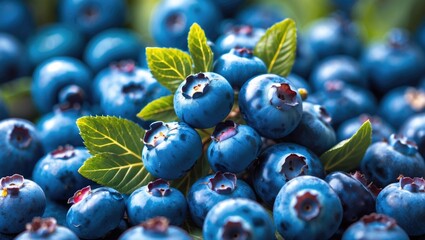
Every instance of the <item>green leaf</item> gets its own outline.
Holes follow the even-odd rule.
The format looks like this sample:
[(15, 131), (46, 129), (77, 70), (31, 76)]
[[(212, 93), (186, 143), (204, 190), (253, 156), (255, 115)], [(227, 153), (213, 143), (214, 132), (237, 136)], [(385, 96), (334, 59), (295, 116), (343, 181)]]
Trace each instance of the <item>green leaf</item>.
[(174, 95), (168, 95), (170, 96), (165, 96), (157, 99), (151, 102), (140, 111), (137, 116), (142, 119), (145, 120), (158, 120), (166, 122), (170, 122), (178, 120), (178, 118), (175, 113), (174, 108), (173, 101)]
[(144, 167), (141, 158), (141, 153), (143, 146), (142, 139), (144, 134), (144, 130), (132, 121), (120, 118), (108, 116), (86, 116), (76, 120), (86, 147), (93, 156), (87, 160), (79, 170), (83, 176), (100, 184), (114, 188), (123, 193), (130, 193), (139, 187), (146, 184), (153, 179)]
[(177, 188), (185, 194), (187, 193), (192, 185), (196, 181), (200, 178), (205, 176), (211, 173), (211, 171), (208, 160), (206, 154), (209, 144), (211, 141), (211, 135), (214, 129), (213, 127), (209, 129), (199, 129), (197, 130), (201, 137), (203, 146), (203, 151), (201, 157), (197, 161), (195, 165), (190, 172), (183, 177), (183, 178), (172, 182), (171, 185), (176, 188)]
[(142, 139), (144, 135), (144, 130), (135, 123), (126, 119), (108, 116), (87, 116), (77, 119), (77, 125), (79, 129), (85, 145), (91, 154), (95, 155), (99, 153), (115, 153), (120, 159), (124, 159), (131, 163), (137, 163), (141, 161), (141, 153), (143, 146)]
[(354, 169), (358, 167), (367, 149), (371, 143), (372, 139), (372, 128), (371, 124), (369, 120), (368, 120), (362, 124), (362, 125), (352, 137), (343, 141), (342, 141), (332, 148), (321, 155), (320, 158), (325, 168), (325, 170), (329, 172), (334, 171), (349, 171)]
[(291, 19), (287, 18), (287, 19), (275, 24), (267, 30), (264, 36), (260, 39), (256, 45), (254, 50), (254, 54), (265, 62), (269, 73), (277, 74), (283, 76), (287, 76), (290, 72), (294, 63), (296, 51), (297, 36), (295, 22)]
[(192, 73), (192, 60), (189, 54), (186, 53), (181, 50), (172, 48), (165, 48), (147, 47), (146, 50), (146, 55), (149, 69), (150, 69), (153, 75), (161, 84), (167, 88), (172, 92), (174, 92), (185, 78)]
[(212, 70), (213, 62), (213, 53), (211, 49), (207, 43), (207, 39), (203, 30), (196, 22), (191, 27), (188, 36), (188, 45), (189, 51), (193, 60), (194, 66), (194, 73), (203, 72), (208, 72)]
[(132, 162), (113, 153), (99, 153), (86, 160), (82, 167), (79, 169), (79, 173), (85, 177), (94, 181), (95, 182), (105, 186), (111, 187), (125, 194), (129, 194), (138, 188), (147, 184), (155, 178), (146, 171), (141, 160), (137, 162)]

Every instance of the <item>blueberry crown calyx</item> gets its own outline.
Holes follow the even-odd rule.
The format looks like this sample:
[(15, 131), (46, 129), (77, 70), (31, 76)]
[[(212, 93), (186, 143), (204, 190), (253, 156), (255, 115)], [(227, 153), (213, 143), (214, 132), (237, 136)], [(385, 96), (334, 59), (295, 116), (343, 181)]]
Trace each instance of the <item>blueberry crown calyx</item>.
[(248, 58), (252, 58), (254, 55), (252, 50), (247, 48), (236, 47), (232, 49), (231, 48), (230, 52), (239, 57)]
[(392, 218), (388, 216), (381, 214), (374, 213), (367, 215), (363, 216), (360, 220), (362, 222), (366, 225), (372, 223), (377, 223), (377, 222), (382, 224), (382, 228), (386, 230), (392, 229), (393, 228), (397, 225), (396, 221)]
[(148, 188), (148, 192), (154, 196), (159, 197), (163, 197), (169, 195), (171, 192), (170, 185), (168, 181), (161, 179), (157, 179), (157, 180), (150, 182), (147, 187)]
[(11, 176), (2, 177), (0, 180), (0, 185), (2, 189), (1, 196), (1, 197), (5, 197), (9, 194), (13, 195), (17, 195), (24, 184), (24, 178), (23, 176), (18, 174), (15, 174)]
[(237, 184), (237, 178), (235, 174), (227, 172), (223, 173), (219, 171), (211, 178), (209, 180), (208, 185), (210, 189), (220, 194), (228, 194), (232, 193), (235, 189)]
[(249, 228), (245, 227), (242, 221), (234, 219), (230, 219), (224, 224), (223, 228), (222, 239), (250, 239), (252, 238), (252, 234)]
[(54, 218), (46, 218), (34, 217), (31, 223), (26, 224), (26, 230), (35, 234), (42, 237), (45, 237), (56, 231), (57, 223), (56, 219)]
[(59, 159), (66, 160), (71, 158), (75, 156), (75, 154), (74, 147), (71, 145), (67, 145), (63, 146), (60, 146), (51, 152), (50, 155), (55, 159)]
[(418, 152), (418, 148), (415, 142), (408, 140), (407, 138), (400, 135), (394, 134), (392, 134), (389, 139), (389, 145), (391, 145), (394, 149), (395, 150), (403, 154), (411, 156), (416, 154)]
[(214, 141), (218, 142), (223, 141), (230, 138), (234, 136), (238, 133), (238, 124), (233, 121), (229, 120), (228, 120), (224, 122), (220, 122), (215, 128), (213, 133), (211, 137)]
[(77, 203), (81, 201), (88, 196), (91, 192), (91, 186), (87, 186), (78, 191), (74, 193), (73, 197), (69, 198), (67, 202), (69, 203), (67, 204), (73, 204)]
[(182, 87), (182, 95), (186, 98), (198, 98), (204, 95), (208, 90), (210, 83), (211, 80), (203, 73), (198, 73), (196, 74), (192, 74), (187, 77), (183, 86)]
[(308, 166), (306, 162), (306, 158), (303, 156), (292, 153), (285, 157), (284, 163), (282, 164), (280, 173), (284, 174), (285, 177), (288, 181), (298, 176), (301, 176), (306, 174), (308, 170)]
[(165, 123), (161, 121), (157, 121), (150, 124), (150, 129), (148, 129), (145, 133), (143, 140), (144, 145), (149, 149), (153, 149), (154, 148), (163, 142), (168, 139), (169, 130), (170, 131), (177, 128), (177, 124), (173, 123)]
[(169, 225), (169, 221), (167, 218), (163, 217), (156, 217), (151, 219), (150, 219), (140, 224), (145, 230), (161, 234), (163, 234), (167, 233)]
[(303, 193), (296, 196), (296, 203), (294, 207), (297, 213), (298, 218), (299, 218), (305, 221), (310, 221), (314, 219), (319, 216), (321, 210), (321, 206), (316, 194), (311, 193), (310, 191), (307, 191)]
[(136, 65), (134, 61), (132, 60), (124, 60), (122, 61), (111, 63), (110, 67), (111, 69), (126, 73), (132, 73), (136, 69)]
[(9, 139), (11, 143), (12, 144), (16, 147), (22, 149), (29, 147), (32, 141), (32, 138), (29, 131), (26, 127), (22, 125), (16, 124), (13, 128), (9, 136)]
[(413, 177), (415, 178), (405, 177), (401, 176), (399, 181), (400, 187), (404, 190), (406, 190), (412, 192), (416, 192), (425, 193), (425, 182), (424, 178)]
[(293, 90), (292, 90), (291, 86), (287, 83), (282, 83), (278, 84), (274, 84), (271, 86), (269, 94), (270, 104), (274, 106), (278, 109), (285, 109), (288, 107), (293, 107), (298, 105), (299, 103), (297, 97), (297, 92)]

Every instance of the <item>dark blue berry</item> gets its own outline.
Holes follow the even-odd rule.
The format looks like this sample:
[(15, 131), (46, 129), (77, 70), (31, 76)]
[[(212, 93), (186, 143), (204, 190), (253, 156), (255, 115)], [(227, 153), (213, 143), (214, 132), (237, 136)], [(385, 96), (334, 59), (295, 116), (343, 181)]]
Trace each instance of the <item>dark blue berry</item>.
[(85, 148), (80, 147), (74, 149), (71, 145), (61, 146), (50, 152), (38, 161), (33, 171), (33, 179), (44, 191), (48, 198), (59, 201), (68, 199), (75, 191), (93, 183), (78, 173), (78, 170), (83, 164), (91, 156)]
[(187, 201), (192, 219), (197, 226), (202, 227), (206, 216), (213, 206), (222, 201), (233, 198), (247, 198), (255, 201), (255, 194), (249, 185), (243, 181), (238, 179), (235, 174), (218, 172), (215, 174), (200, 178), (191, 186), (187, 195)]
[(210, 128), (214, 126), (225, 119), (232, 109), (234, 101), (234, 97), (233, 90), (229, 82), (222, 76), (216, 73), (210, 72), (204, 72), (206, 73), (201, 73), (189, 75), (179, 86), (174, 95), (174, 109), (180, 120), (195, 128)]
[(215, 171), (230, 172), (238, 174), (247, 169), (256, 158), (261, 149), (262, 143), (260, 135), (252, 128), (246, 125), (241, 125), (229, 120), (218, 124), (215, 129), (212, 136), (212, 141), (209, 146), (207, 152), (208, 161), (211, 167)]
[(39, 134), (32, 123), (23, 119), (10, 118), (0, 121), (0, 149), (2, 149), (0, 152), (0, 177), (6, 176), (18, 173), (27, 178), (29, 178), (37, 161), (44, 155), (42, 144), (42, 141)]
[(260, 198), (269, 206), (273, 206), (274, 201), (280, 189), (290, 180), (299, 176), (306, 175), (313, 175), (321, 178), (324, 177), (324, 168), (318, 157), (313, 152), (302, 146), (291, 143), (278, 143), (267, 148), (258, 156), (257, 163), (258, 165), (253, 166), (253, 187)]
[(91, 190), (90, 185), (76, 192), (73, 197), (68, 200), (68, 202), (73, 204), (68, 211), (66, 218), (68, 228), (74, 232), (78, 237), (88, 239), (94, 239), (102, 237), (114, 229), (118, 227), (124, 215), (125, 209), (125, 201), (122, 195), (114, 189), (106, 187), (102, 187)]
[(388, 141), (377, 142), (369, 146), (361, 162), (361, 171), (372, 181), (379, 187), (384, 187), (389, 184), (397, 181), (400, 174), (405, 176), (418, 177), (425, 177), (425, 161), (419, 153), (416, 144), (401, 136), (393, 134), (390, 137)]
[(15, 240), (37, 240), (41, 239), (46, 240), (78, 240), (79, 238), (72, 231), (67, 228), (62, 226), (57, 226), (56, 219), (52, 218), (43, 218), (37, 217), (32, 219), (32, 222), (27, 225), (27, 229), (16, 237)]
[(302, 100), (300, 95), (291, 83), (286, 78), (272, 74), (265, 74), (252, 78), (244, 84), (239, 93), (238, 101), (240, 110), (243, 117), (247, 124), (255, 129), (263, 137), (275, 139), (284, 137), (294, 130), (301, 120), (302, 114)]
[(0, 181), (1, 192), (0, 197), (0, 232), (7, 234), (16, 234), (25, 230), (25, 225), (33, 219), (33, 217), (40, 217), (44, 212), (46, 205), (46, 199), (43, 190), (34, 182), (23, 177), (22, 175), (14, 174), (15, 175), (2, 177)]
[(250, 199), (234, 198), (236, 199), (230, 199), (224, 200), (216, 204), (207, 214), (203, 227), (203, 236), (205, 240), (232, 239), (256, 239), (271, 240), (275, 239), (274, 231), (275, 231), (271, 217), (263, 207), (258, 203)]
[(170, 183), (161, 179), (156, 180), (151, 182), (147, 185), (140, 188), (134, 191), (127, 200), (127, 215), (132, 225), (137, 225), (150, 219), (159, 216), (167, 218), (171, 225), (182, 225), (186, 218), (187, 208), (187, 204), (185, 196), (177, 189), (170, 187)]
[(328, 239), (336, 232), (342, 220), (343, 212), (342, 206), (338, 196), (326, 182), (316, 177), (310, 176), (301, 176), (291, 180), (282, 187), (275, 201), (273, 209), (273, 215), (277, 231), (281, 234), (283, 238), (287, 240), (298, 239)]
[(408, 235), (415, 236), (424, 235), (425, 233), (425, 210), (423, 203), (425, 202), (425, 180), (422, 178), (401, 177), (399, 182), (393, 183), (384, 188), (379, 194), (376, 201), (376, 212), (387, 215), (396, 220), (398, 225), (405, 230)]
[(150, 129), (146, 131), (145, 135), (143, 139), (144, 145), (142, 152), (142, 160), (147, 171), (149, 171), (153, 176), (169, 180), (177, 179), (183, 177), (193, 167), (197, 160), (201, 156), (202, 150), (202, 144), (200, 136), (193, 128), (182, 122), (171, 122), (167, 123), (159, 122), (155, 122), (150, 125)]

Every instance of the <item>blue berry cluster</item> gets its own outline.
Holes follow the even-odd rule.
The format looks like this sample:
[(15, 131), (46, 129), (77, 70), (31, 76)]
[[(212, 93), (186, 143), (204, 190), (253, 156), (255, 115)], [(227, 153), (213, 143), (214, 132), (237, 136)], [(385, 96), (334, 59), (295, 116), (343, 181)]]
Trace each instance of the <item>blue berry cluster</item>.
[[(197, 237), (208, 240), (328, 239), (358, 240), (371, 239), (424, 239), (425, 232), (425, 24), (418, 24), (418, 29), (393, 28), (379, 41), (370, 42), (355, 17), (356, 0), (325, 0), (334, 12), (297, 29), (296, 42), (288, 43), (290, 36), (280, 36), (274, 32), (295, 9), (279, 9), (268, 1), (182, 0), (133, 1), (117, 0), (59, 0), (51, 10), (56, 13), (55, 19), (42, 25), (34, 2), (21, 0), (0, 0), (0, 239), (30, 240), (35, 239), (117, 239), (121, 240), (152, 239), (190, 240)], [(99, 177), (100, 169), (93, 167), (94, 177), (85, 176), (80, 169), (99, 152), (91, 151), (90, 144), (76, 123), (81, 117), (110, 116), (132, 122), (144, 135), (132, 144), (142, 147), (138, 153), (130, 153), (124, 143), (117, 152), (107, 143), (97, 145), (116, 158), (108, 159), (109, 172)], [(345, 163), (344, 170), (330, 165), (323, 159), (348, 146), (347, 156), (363, 151), (349, 142), (367, 120), (372, 126), (371, 141), (357, 163)], [(147, 47), (173, 49), (186, 59), (172, 58), (173, 66), (166, 61), (148, 59)], [(150, 21), (144, 23), (146, 33), (134, 29), (134, 5), (149, 7)], [(167, 107), (155, 105), (163, 119), (142, 119), (141, 110), (168, 98)], [(28, 76), (23, 97), (17, 101), (7, 91)], [(94, 126), (89, 130), (93, 139), (117, 129)], [(203, 32), (195, 44), (188, 35), (196, 22)], [(274, 54), (272, 46), (263, 50), (257, 45), (280, 39), (279, 52)], [(129, 128), (116, 135), (118, 145), (133, 137)], [(178, 72), (186, 63), (191, 70), (177, 79), (171, 72)], [(206, 68), (199, 72), (196, 55), (201, 53)], [(274, 70), (283, 66), (290, 69), (286, 75)], [(138, 162), (132, 162), (122, 156), (136, 155)], [(127, 172), (116, 166), (117, 162), (128, 165)], [(27, 107), (35, 111), (34, 115), (25, 115)], [(192, 174), (201, 165), (203, 175)], [(114, 186), (99, 179), (114, 179)], [(155, 69), (158, 65), (165, 73), (160, 76)], [(131, 191), (120, 191), (124, 186), (131, 186)], [(130, 170), (138, 167), (142, 169), (136, 174)], [(288, 56), (279, 62), (280, 54)], [(123, 181), (131, 174), (131, 181)]]

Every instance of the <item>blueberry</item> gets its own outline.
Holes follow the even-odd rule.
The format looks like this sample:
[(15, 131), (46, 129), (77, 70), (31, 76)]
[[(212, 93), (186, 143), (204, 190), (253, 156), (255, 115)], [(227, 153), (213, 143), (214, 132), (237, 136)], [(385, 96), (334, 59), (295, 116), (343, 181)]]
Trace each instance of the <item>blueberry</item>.
[(407, 119), (416, 114), (425, 112), (425, 89), (404, 86), (392, 90), (385, 94), (382, 99), (379, 105), (379, 112), (380, 116), (397, 129), (398, 129), (404, 124)]
[(22, 0), (2, 0), (0, 3), (0, 32), (2, 32), (10, 34), (22, 41), (25, 41), (34, 31), (35, 27), (35, 23), (33, 14), (27, 2)]
[(161, 179), (154, 180), (147, 185), (140, 188), (134, 191), (127, 200), (127, 215), (132, 225), (137, 225), (150, 219), (159, 216), (167, 218), (171, 225), (182, 225), (186, 218), (187, 208), (187, 204), (185, 196), (178, 190), (174, 188), (171, 188), (169, 182)]
[(230, 199), (224, 200), (216, 204), (207, 214), (203, 227), (203, 236), (205, 240), (234, 239), (257, 239), (270, 240), (275, 239), (274, 231), (275, 231), (271, 217), (263, 207), (258, 203), (250, 199), (234, 198), (236, 199)]
[(215, 129), (212, 135), (213, 140), (208, 147), (207, 154), (208, 161), (211, 167), (215, 171), (230, 172), (238, 174), (247, 169), (256, 158), (261, 149), (262, 143), (260, 135), (255, 130), (248, 126), (235, 123), (235, 122), (229, 120), (218, 124)]
[(338, 142), (349, 138), (356, 133), (356, 132), (361, 126), (365, 121), (370, 120), (372, 127), (372, 143), (378, 142), (389, 138), (391, 134), (396, 133), (393, 127), (383, 119), (376, 115), (362, 114), (358, 116), (347, 120), (342, 123), (338, 128), (337, 132), (337, 136)]
[(255, 194), (249, 185), (243, 181), (238, 179), (235, 174), (218, 172), (213, 175), (206, 176), (199, 179), (191, 186), (187, 195), (187, 201), (192, 219), (197, 226), (202, 227), (208, 212), (218, 203), (227, 199), (238, 198), (245, 198), (253, 200), (256, 200)]
[(147, 69), (136, 67), (132, 61), (125, 61), (118, 64), (114, 64), (109, 68), (99, 73), (93, 85), (100, 102), (100, 109), (102, 110), (103, 114), (117, 116), (129, 119), (140, 124), (145, 128), (149, 128), (149, 123), (136, 117), (138, 112), (150, 102), (160, 97), (165, 96), (171, 93), (157, 81)]
[(338, 80), (365, 88), (369, 87), (368, 86), (368, 81), (366, 73), (358, 62), (353, 58), (349, 56), (339, 55), (327, 58), (316, 65), (314, 69), (310, 78), (311, 85), (317, 90), (321, 90), (324, 88), (327, 81)]
[(42, 157), (44, 153), (39, 134), (32, 123), (23, 119), (18, 119), (11, 118), (0, 121), (0, 149), (3, 149), (0, 152), (0, 177), (2, 177), (18, 173), (26, 177), (30, 177), (36, 162)]
[(134, 240), (147, 239), (147, 240), (151, 239), (172, 240), (190, 240), (192, 239), (188, 233), (182, 229), (178, 227), (170, 225), (169, 219), (162, 217), (156, 217), (146, 221), (139, 225), (131, 228), (122, 234), (119, 238), (119, 240)]
[(379, 187), (384, 187), (387, 185), (396, 181), (400, 174), (405, 176), (418, 177), (425, 177), (425, 161), (419, 153), (417, 148), (416, 143), (409, 141), (404, 137), (393, 134), (390, 137), (388, 142), (386, 141), (377, 142), (369, 146), (361, 162), (361, 171), (372, 181)]
[(258, 75), (267, 73), (267, 68), (263, 61), (257, 57), (254, 56), (252, 50), (245, 48), (233, 48), (227, 53), (220, 56), (214, 63), (214, 72), (221, 75), (231, 84), (234, 89), (240, 89), (245, 82), (252, 77)]
[(376, 201), (376, 212), (387, 215), (396, 220), (398, 225), (405, 230), (408, 235), (413, 236), (417, 236), (425, 234), (425, 215), (425, 210), (423, 203), (425, 200), (425, 182), (423, 178), (419, 178), (401, 177), (399, 182), (393, 183), (384, 188), (379, 194)]
[(0, 180), (1, 189), (0, 204), (0, 232), (7, 234), (14, 234), (22, 232), (25, 228), (25, 224), (31, 221), (33, 217), (41, 216), (45, 210), (46, 204), (46, 199), (42, 189), (37, 184), (30, 180), (24, 179), (23, 175), (15, 174), (11, 176), (2, 177)]
[(125, 209), (125, 201), (122, 195), (114, 189), (106, 187), (102, 187), (91, 190), (90, 185), (76, 192), (73, 197), (68, 200), (68, 202), (73, 204), (68, 211), (66, 218), (68, 228), (74, 232), (80, 238), (94, 239), (102, 237), (114, 229), (119, 226), (120, 222), (124, 215)]
[(215, 42), (216, 52), (220, 55), (227, 53), (232, 49), (237, 47), (242, 48), (246, 48), (254, 51), (254, 48), (257, 43), (264, 34), (265, 30), (261, 28), (255, 28), (250, 25), (237, 25), (239, 26), (234, 26), (224, 34), (220, 36)]
[(240, 11), (238, 13), (235, 17), (236, 21), (240, 24), (245, 25), (249, 25), (255, 28), (259, 28), (266, 29), (272, 26), (272, 25), (285, 19), (286, 17), (280, 6), (275, 5), (271, 4), (267, 4), (264, 2), (256, 4), (252, 4), (244, 8)]
[(301, 120), (302, 114), (302, 100), (300, 95), (297, 91), (286, 78), (272, 74), (264, 74), (256, 77), (252, 78), (244, 84), (240, 91), (238, 100), (241, 113), (247, 124), (252, 127), (263, 137), (275, 139), (284, 137), (294, 130)]
[(27, 225), (27, 230), (18, 235), (14, 240), (36, 240), (40, 239), (47, 240), (53, 240), (57, 239), (64, 240), (77, 240), (79, 239), (72, 231), (67, 228), (62, 226), (58, 226), (54, 218), (41, 218), (37, 217), (33, 218), (32, 222)]
[(39, 133), (45, 152), (49, 152), (54, 150), (60, 146), (71, 145), (76, 147), (80, 146), (84, 146), (83, 141), (80, 135), (78, 127), (76, 123), (77, 119), (83, 116), (89, 115), (91, 113), (89, 111), (79, 108), (74, 108), (72, 107), (68, 109), (66, 108), (58, 108), (52, 112), (44, 115), (40, 118), (36, 124), (37, 129)]
[(342, 14), (336, 13), (326, 18), (319, 19), (311, 23), (311, 24), (304, 39), (310, 44), (318, 59), (321, 60), (327, 57), (335, 55), (348, 55), (354, 57), (358, 56), (362, 49), (362, 41), (360, 36), (360, 32), (357, 25), (344, 15)]
[(296, 177), (304, 175), (313, 175), (321, 178), (324, 177), (324, 168), (318, 157), (313, 152), (302, 146), (291, 143), (278, 143), (267, 148), (258, 156), (257, 165), (253, 167), (253, 186), (257, 194), (268, 206), (272, 206), (279, 191), (285, 183)]
[(316, 177), (310, 176), (300, 176), (291, 180), (282, 187), (276, 198), (273, 209), (273, 216), (277, 230), (285, 240), (298, 239), (329, 239), (337, 230), (341, 222), (343, 214), (342, 206), (338, 196), (326, 182)]
[(89, 95), (91, 91), (92, 74), (88, 67), (82, 62), (74, 58), (66, 57), (54, 57), (45, 61), (36, 68), (33, 74), (33, 79), (31, 87), (31, 93), (33, 102), (40, 113), (49, 113), (58, 102), (60, 90), (69, 85), (78, 85), (84, 90), (85, 94)]
[(348, 84), (338, 80), (327, 82), (324, 89), (309, 96), (308, 100), (313, 103), (321, 105), (326, 109), (332, 119), (332, 125), (337, 128), (344, 121), (357, 116), (360, 114), (365, 113), (371, 114), (376, 113), (377, 105), (376, 100), (372, 92), (366, 89), (356, 86)]
[(371, 213), (375, 211), (375, 196), (373, 192), (369, 189), (366, 178), (359, 172), (357, 172), (352, 175), (343, 172), (337, 171), (339, 172), (332, 172), (326, 176), (325, 180), (337, 194), (341, 202), (343, 209), (343, 214), (342, 227), (345, 228), (357, 221), (363, 216)]
[(302, 118), (299, 124), (288, 136), (284, 138), (284, 142), (285, 141), (296, 143), (306, 147), (315, 153), (315, 154), (320, 155), (331, 148), (337, 143), (335, 131), (331, 125), (331, 118), (324, 107), (314, 104), (307, 102), (303, 102), (303, 111)]
[(83, 34), (77, 29), (74, 26), (58, 23), (46, 26), (42, 28), (34, 35), (29, 39), (27, 44), (28, 48), (28, 52), (29, 58), (31, 62), (34, 66), (38, 65), (49, 58), (53, 57), (66, 56), (77, 58), (81, 58), (85, 45), (85, 38)]
[(179, 86), (174, 95), (174, 110), (179, 119), (184, 122), (195, 128), (209, 128), (213, 127), (220, 122), (225, 119), (232, 109), (234, 101), (234, 97), (233, 90), (229, 82), (222, 76), (216, 73), (210, 72), (204, 72), (206, 73), (201, 73), (189, 75)]
[(77, 148), (68, 145), (66, 146), (61, 146), (46, 155), (38, 161), (33, 171), (33, 179), (44, 191), (48, 198), (59, 201), (68, 199), (75, 191), (93, 183), (78, 173), (78, 170), (89, 157), (91, 157), (87, 149), (81, 147)]
[(202, 150), (202, 143), (199, 134), (192, 128), (182, 122), (171, 122), (167, 123), (161, 122), (155, 122), (150, 125), (150, 129), (146, 131), (143, 139), (144, 145), (142, 152), (142, 160), (145, 167), (153, 176), (169, 180), (177, 179), (182, 177), (193, 167), (197, 160), (201, 156)]
[(138, 34), (128, 29), (123, 29), (117, 28), (115, 29), (109, 29), (101, 32), (92, 38), (91, 38), (86, 47), (83, 58), (89, 67), (96, 73), (107, 67), (112, 63), (126, 60), (139, 61), (139, 54), (144, 48), (144, 44), (141, 40)]
[(405, 85), (415, 86), (423, 74), (425, 68), (424, 64), (425, 60), (425, 56), (423, 51), (410, 42), (408, 31), (401, 29), (394, 29), (388, 33), (387, 42), (381, 42), (370, 45), (365, 51), (361, 61), (368, 74), (369, 80), (374, 90), (379, 94), (383, 94), (394, 88)]
[(371, 213), (373, 214), (363, 216), (361, 219), (349, 227), (344, 233), (342, 240), (365, 240), (386, 239), (409, 240), (409, 237), (406, 233), (397, 223), (394, 219), (385, 215), (381, 214)]
[(217, 37), (218, 29), (218, 24), (222, 18), (220, 11), (213, 0), (205, 0), (201, 1), (193, 0), (161, 0), (155, 8), (151, 16), (150, 26), (151, 28), (151, 34), (156, 44), (161, 47), (172, 47), (187, 50), (187, 35), (192, 24), (196, 22), (204, 29), (207, 38), (213, 40)]
[(425, 123), (424, 125), (425, 117), (425, 113), (419, 113), (421, 114), (416, 114), (407, 119), (400, 129), (399, 133), (409, 139), (417, 143), (418, 151), (421, 153), (422, 157), (425, 157)]
[[(4, 33), (0, 32), (0, 62), (2, 63), (0, 66), (0, 83), (8, 82), (17, 78), (28, 75), (30, 69), (30, 65), (28, 59), (27, 54), (22, 44), (14, 36)], [(0, 2), (0, 5), (4, 2)]]
[(126, 17), (126, 12), (127, 8), (125, 0), (88, 0), (84, 1), (76, 0), (64, 0), (59, 3), (58, 10), (59, 19), (64, 23), (71, 25), (75, 27), (89, 37), (93, 36), (100, 32), (109, 28), (120, 27), (124, 25)]

